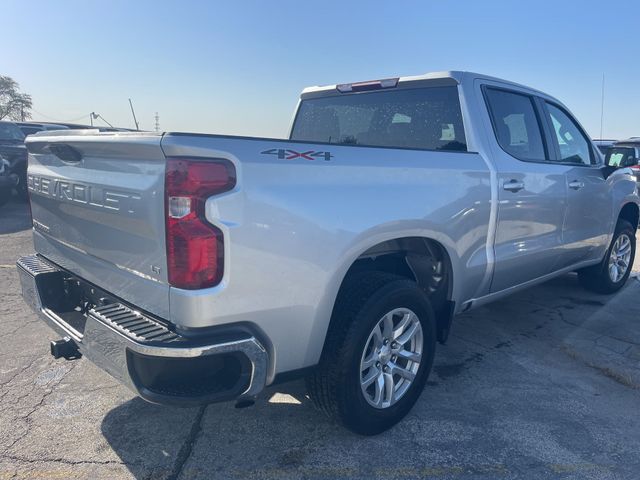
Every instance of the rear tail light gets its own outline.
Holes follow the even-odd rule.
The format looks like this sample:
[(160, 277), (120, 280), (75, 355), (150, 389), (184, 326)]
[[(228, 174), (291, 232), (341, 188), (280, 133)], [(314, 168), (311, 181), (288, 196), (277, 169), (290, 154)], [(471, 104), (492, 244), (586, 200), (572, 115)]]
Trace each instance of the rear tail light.
[(236, 177), (234, 165), (225, 160), (169, 158), (167, 161), (165, 179), (166, 241), (169, 284), (182, 289), (198, 289), (212, 287), (221, 281), (224, 269), (224, 241), (222, 232), (205, 219), (205, 203), (208, 197), (230, 190), (235, 186)]

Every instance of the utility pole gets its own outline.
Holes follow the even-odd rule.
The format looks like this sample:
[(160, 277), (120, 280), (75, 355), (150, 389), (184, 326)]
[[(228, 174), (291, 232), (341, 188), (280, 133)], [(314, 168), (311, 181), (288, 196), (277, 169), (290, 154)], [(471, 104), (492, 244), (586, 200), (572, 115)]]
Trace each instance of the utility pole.
[(603, 72), (602, 81), (601, 102), (601, 112), (600, 133), (600, 139), (603, 139), (603, 131), (604, 109), (604, 104), (605, 82), (605, 75)]
[(139, 130), (139, 126), (137, 121), (134, 109), (132, 103), (131, 99), (129, 97), (129, 102), (131, 110), (136, 128), (136, 130)]
[(160, 131), (159, 119), (159, 115), (158, 112), (155, 112), (155, 131), (158, 132)]

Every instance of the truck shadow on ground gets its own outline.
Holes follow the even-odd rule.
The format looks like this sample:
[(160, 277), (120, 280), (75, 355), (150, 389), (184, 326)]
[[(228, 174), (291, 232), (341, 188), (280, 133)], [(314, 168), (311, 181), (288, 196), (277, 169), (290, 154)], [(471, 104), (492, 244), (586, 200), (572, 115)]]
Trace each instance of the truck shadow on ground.
[[(273, 468), (289, 468), (302, 465), (306, 456), (301, 444), (302, 437), (325, 438), (342, 438), (352, 436), (315, 409), (311, 401), (306, 395), (304, 381), (295, 381), (266, 389), (257, 399), (255, 405), (245, 408), (236, 408), (233, 402), (183, 409), (152, 405), (137, 397), (111, 410), (104, 418), (101, 427), (104, 437), (135, 478), (169, 479), (198, 477), (213, 478), (210, 466), (225, 463), (227, 472), (219, 478), (245, 478), (244, 470), (249, 460), (264, 456), (266, 444), (278, 444), (280, 448), (271, 450)], [(198, 459), (207, 458), (206, 468)]]
[[(580, 287), (575, 275), (567, 275), (455, 318), (453, 334), (447, 345), (438, 349), (433, 370), (425, 391), (407, 419), (389, 431), (376, 437), (363, 438), (344, 430), (314, 408), (305, 391), (304, 382), (297, 381), (268, 388), (259, 397), (253, 407), (236, 410), (233, 403), (215, 404), (200, 408), (182, 409), (159, 407), (135, 398), (111, 410), (103, 420), (101, 427), (105, 439), (136, 478), (273, 478), (302, 474), (324, 478), (349, 478), (364, 475), (378, 476), (382, 473), (366, 465), (364, 457), (383, 458), (395, 452), (409, 464), (438, 466), (447, 478), (456, 474), (449, 460), (451, 450), (464, 450), (455, 468), (483, 473), (477, 459), (482, 457), (485, 464), (507, 469), (494, 474), (519, 473), (522, 464), (541, 469), (540, 478), (546, 478), (550, 467), (533, 453), (513, 451), (513, 438), (494, 428), (497, 422), (521, 421), (538, 422), (563, 441), (579, 433), (583, 442), (596, 451), (601, 447), (596, 439), (585, 433), (581, 415), (567, 414), (566, 402), (582, 402), (581, 395), (585, 395), (583, 409), (593, 408), (593, 400), (578, 387), (567, 386), (555, 378), (575, 377), (590, 388), (599, 381), (622, 383), (614, 378), (595, 380), (583, 376), (602, 374), (562, 349), (576, 338), (600, 337), (599, 326), (610, 311), (624, 307), (629, 298), (637, 296), (640, 284), (633, 278), (619, 295), (605, 296), (591, 294)], [(527, 433), (514, 422), (517, 437), (525, 443), (539, 441), (540, 427)], [(621, 324), (618, 336), (636, 334)], [(429, 458), (439, 452), (444, 457), (441, 463)], [(511, 451), (512, 458), (504, 465), (504, 451)], [(603, 424), (609, 419), (599, 411), (592, 416), (603, 415)], [(554, 427), (559, 424), (566, 425), (566, 431)]]

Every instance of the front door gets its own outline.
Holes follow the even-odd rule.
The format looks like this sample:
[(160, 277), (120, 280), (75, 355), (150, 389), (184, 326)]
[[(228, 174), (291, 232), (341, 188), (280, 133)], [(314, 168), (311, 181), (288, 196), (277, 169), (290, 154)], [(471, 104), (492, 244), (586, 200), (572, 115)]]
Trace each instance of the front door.
[(566, 216), (563, 229), (564, 252), (561, 258), (560, 267), (570, 266), (582, 261), (594, 259), (603, 252), (601, 247), (607, 242), (608, 234), (613, 229), (610, 193), (599, 162), (591, 143), (579, 125), (563, 107), (544, 101), (545, 116), (551, 131), (551, 142), (559, 161), (567, 165), (566, 179), (568, 192)]

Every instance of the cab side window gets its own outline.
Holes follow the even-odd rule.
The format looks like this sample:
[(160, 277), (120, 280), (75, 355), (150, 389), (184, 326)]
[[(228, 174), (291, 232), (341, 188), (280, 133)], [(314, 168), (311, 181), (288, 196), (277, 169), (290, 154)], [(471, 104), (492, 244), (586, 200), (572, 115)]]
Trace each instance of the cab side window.
[(493, 88), (485, 88), (485, 94), (496, 138), (500, 146), (505, 152), (518, 159), (528, 161), (547, 161), (548, 157), (546, 152), (542, 134), (532, 97), (527, 95)]
[(547, 102), (546, 105), (553, 132), (552, 136), (560, 155), (559, 161), (569, 163), (573, 163), (587, 165), (592, 165), (596, 163), (589, 141), (573, 119), (568, 114), (558, 107)]

